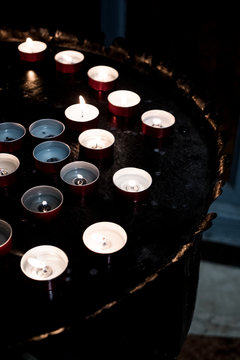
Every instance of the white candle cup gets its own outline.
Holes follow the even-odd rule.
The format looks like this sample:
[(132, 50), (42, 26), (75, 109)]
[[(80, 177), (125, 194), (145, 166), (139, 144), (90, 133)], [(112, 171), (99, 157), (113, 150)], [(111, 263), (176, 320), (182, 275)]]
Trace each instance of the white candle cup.
[(112, 157), (113, 155), (114, 146), (115, 138), (112, 133), (106, 130), (102, 129), (91, 129), (83, 131), (79, 136), (78, 139), (80, 147), (80, 156), (82, 153), (84, 158), (91, 160), (100, 160)]
[(172, 133), (173, 127), (175, 123), (175, 117), (170, 113), (166, 111), (157, 109), (155, 110), (150, 110), (143, 113), (141, 117), (142, 125), (142, 132), (147, 135), (158, 138), (163, 138), (168, 136)]
[(108, 96), (108, 108), (111, 113), (117, 116), (124, 117), (129, 117), (129, 118), (134, 116), (136, 112), (141, 99), (139, 95), (132, 91), (126, 90), (117, 90), (113, 92), (111, 92)]
[(7, 222), (1, 219), (0, 220), (0, 254), (1, 256), (7, 254), (11, 250), (12, 246), (12, 229), (11, 225)]
[(87, 74), (88, 76), (88, 83), (90, 87), (96, 90), (101, 91), (108, 91), (112, 89), (115, 83), (115, 82), (119, 76), (119, 74), (117, 70), (111, 67), (103, 65), (98, 65), (100, 66), (96, 66), (89, 69)]
[(65, 129), (65, 125), (61, 122), (57, 120), (48, 118), (44, 119), (41, 119), (34, 122), (29, 126), (29, 132), (30, 134), (33, 138), (34, 139), (38, 141), (45, 141), (50, 139), (53, 140), (62, 140), (63, 138), (64, 133)]
[(18, 158), (14, 155), (7, 153), (0, 153), (0, 187), (6, 187), (11, 185), (15, 183), (17, 179), (17, 174), (20, 164), (20, 162)]
[(113, 183), (118, 194), (123, 198), (134, 202), (138, 202), (142, 201), (146, 199), (148, 195), (149, 189), (152, 183), (152, 178), (150, 174), (144, 170), (139, 168), (133, 167), (126, 167), (121, 169), (114, 173), (113, 178)]
[(66, 123), (68, 127), (72, 130), (80, 131), (81, 132), (90, 128), (95, 128), (97, 125), (98, 121), (99, 111), (97, 107), (91, 104), (86, 104), (84, 98), (80, 96), (80, 102), (76, 104), (74, 104), (68, 107), (65, 111)]
[(18, 123), (14, 122), (2, 122), (4, 123), (0, 123), (0, 152), (5, 152), (14, 153), (18, 151), (22, 148), (23, 144), (23, 142), (26, 132), (26, 130), (24, 126)]
[(117, 252), (123, 248), (127, 242), (127, 234), (125, 230), (119, 225), (115, 223), (111, 222), (98, 222), (93, 224), (86, 229), (83, 234), (83, 241), (86, 247), (90, 250), (96, 253), (103, 254), (111, 254)]
[(65, 252), (59, 248), (51, 245), (41, 245), (32, 248), (26, 252), (22, 257), (20, 262), (20, 266), (23, 273), (30, 279), (42, 282), (50, 281), (54, 280), (62, 275), (66, 271), (68, 264), (68, 258)]
[(47, 47), (46, 43), (42, 42), (43, 41), (32, 40), (31, 38), (27, 38), (25, 42), (21, 43), (18, 47), (19, 54), (20, 56), (20, 60), (30, 62), (35, 62), (43, 60), (45, 56), (45, 54)]
[(73, 194), (84, 196), (87, 196), (93, 193), (96, 189), (99, 178), (100, 173), (98, 168), (94, 165), (88, 162), (82, 161), (75, 161), (67, 164), (62, 168), (60, 172), (60, 176), (62, 180)]
[(84, 59), (84, 55), (81, 52), (73, 50), (66, 50), (57, 53), (54, 58), (55, 60), (56, 66), (56, 70), (61, 72), (64, 73), (73, 73), (78, 71), (81, 69), (82, 63)]
[(71, 149), (67, 143), (55, 140), (50, 141), (46, 141), (42, 142), (35, 146), (33, 153), (34, 160), (36, 169), (40, 171), (45, 173), (54, 174), (58, 173), (61, 169), (68, 161), (71, 153)]
[(48, 222), (54, 220), (59, 214), (62, 208), (64, 198), (62, 192), (58, 189), (54, 187), (46, 185), (40, 185), (29, 189), (22, 195), (21, 199), (21, 203), (26, 212), (37, 220), (46, 221)]

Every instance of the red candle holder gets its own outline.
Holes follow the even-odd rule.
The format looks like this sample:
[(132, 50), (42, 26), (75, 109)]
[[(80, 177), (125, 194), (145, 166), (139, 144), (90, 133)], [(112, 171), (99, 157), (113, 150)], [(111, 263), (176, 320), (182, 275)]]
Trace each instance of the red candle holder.
[(77, 72), (81, 69), (82, 63), (84, 59), (84, 55), (81, 52), (73, 50), (67, 50), (57, 53), (54, 58), (56, 65), (56, 70), (61, 72), (64, 73), (72, 73)]
[(22, 195), (21, 199), (21, 203), (26, 212), (32, 217), (38, 220), (49, 222), (57, 218), (62, 208), (63, 202), (63, 195), (61, 191), (54, 187), (46, 185), (40, 185), (29, 189)]
[(108, 108), (111, 113), (117, 116), (122, 117), (133, 117), (137, 111), (138, 107), (139, 104), (141, 100), (139, 96), (139, 95), (134, 92), (127, 90), (116, 90), (118, 91), (111, 92), (108, 96)]
[(35, 62), (40, 61), (44, 59), (47, 47), (47, 45), (43, 42), (30, 39), (32, 38), (27, 38), (25, 42), (21, 43), (18, 47), (19, 54), (20, 56), (20, 60), (28, 62)]
[(158, 110), (150, 110), (143, 113), (141, 117), (142, 125), (142, 130), (143, 134), (151, 136), (157, 138), (164, 138), (170, 136), (173, 130), (173, 127), (175, 123), (175, 117), (170, 113), (166, 111), (156, 109)]
[(53, 140), (51, 141), (46, 141), (42, 142), (35, 146), (33, 153), (34, 160), (36, 169), (42, 172), (50, 174), (55, 174), (59, 172), (64, 165), (68, 162), (71, 152), (71, 148), (66, 143), (59, 141)]
[(26, 130), (24, 126), (18, 123), (12, 122), (2, 122), (4, 123), (0, 123), (0, 152), (2, 152), (15, 153), (21, 149), (23, 145), (23, 141), (26, 133)]
[(79, 135), (78, 139), (80, 147), (80, 154), (82, 153), (84, 157), (90, 160), (100, 160), (112, 157), (113, 155), (115, 138), (112, 133), (106, 130), (102, 129), (89, 129), (91, 130), (86, 130)]
[(96, 189), (98, 182), (100, 173), (98, 168), (94, 165), (88, 162), (82, 161), (75, 161), (67, 164), (62, 168), (60, 172), (60, 176), (62, 180), (67, 186), (70, 191), (74, 194), (83, 196), (87, 196), (93, 193)]
[(29, 132), (33, 139), (39, 142), (45, 141), (48, 140), (63, 140), (65, 128), (65, 125), (61, 122), (57, 120), (53, 119), (49, 119), (48, 118), (44, 119), (41, 119), (34, 122), (29, 126)]
[(11, 225), (7, 222), (1, 219), (0, 220), (0, 256), (5, 255), (11, 250), (12, 246), (12, 229)]
[(111, 90), (114, 86), (115, 82), (119, 76), (118, 71), (111, 67), (102, 65), (98, 65), (100, 66), (91, 67), (93, 68), (89, 69), (87, 74), (88, 76), (88, 83), (90, 87), (98, 91), (107, 91)]
[(80, 98), (80, 103), (71, 105), (65, 110), (66, 124), (71, 130), (79, 131), (81, 132), (90, 128), (94, 128), (96, 127), (98, 123), (99, 111), (97, 107), (93, 105), (89, 104), (86, 104), (84, 99), (81, 95)]
[(15, 183), (17, 179), (17, 174), (20, 164), (20, 162), (18, 158), (14, 155), (7, 153), (0, 153), (0, 187), (6, 187), (11, 185)]
[(150, 187), (152, 183), (152, 178), (149, 173), (142, 169), (137, 168), (133, 167), (127, 167), (121, 169), (114, 173), (113, 178), (113, 183), (118, 194), (124, 199), (129, 200), (135, 202), (139, 202), (145, 200), (148, 196)]

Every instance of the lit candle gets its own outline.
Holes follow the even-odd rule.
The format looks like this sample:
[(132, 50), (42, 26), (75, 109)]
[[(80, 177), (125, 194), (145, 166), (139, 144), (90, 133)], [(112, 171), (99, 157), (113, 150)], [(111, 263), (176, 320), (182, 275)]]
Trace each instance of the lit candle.
[(91, 194), (96, 188), (100, 173), (98, 168), (93, 164), (88, 162), (82, 161), (74, 161), (67, 164), (61, 169), (60, 173), (60, 177), (64, 183), (65, 183), (72, 193), (79, 195), (85, 196)]
[(108, 66), (100, 65), (98, 66), (92, 67), (92, 68), (88, 70), (88, 82), (89, 86), (96, 90), (101, 91), (107, 91), (113, 88), (115, 82), (119, 75), (117, 71), (113, 68)]
[(87, 104), (82, 96), (79, 96), (79, 103), (69, 106), (65, 111), (66, 120), (66, 124), (73, 130), (82, 131), (87, 130), (85, 129), (96, 127), (98, 119), (99, 113), (99, 111), (97, 107), (91, 104)]
[(118, 90), (109, 94), (108, 99), (108, 107), (109, 111), (115, 115), (123, 117), (131, 117), (136, 113), (137, 107), (139, 104), (141, 100), (139, 95), (132, 91), (126, 90)]
[(82, 152), (84, 157), (92, 160), (97, 159), (110, 158), (113, 154), (113, 149), (115, 138), (112, 133), (106, 130), (102, 129), (91, 129), (83, 131), (79, 136), (78, 139), (80, 146), (80, 156)]
[(81, 52), (73, 50), (66, 50), (60, 52), (56, 54), (54, 58), (56, 63), (56, 70), (65, 73), (73, 73), (79, 71), (81, 67), (82, 63), (84, 59), (84, 55)]
[(29, 250), (22, 256), (20, 264), (21, 269), (26, 276), (31, 279), (41, 281), (49, 281), (55, 279), (61, 275), (66, 269), (68, 265), (68, 258), (64, 251), (59, 248), (54, 246), (48, 245), (41, 245), (33, 248)]
[(111, 254), (120, 250), (124, 247), (127, 241), (127, 235), (125, 230), (119, 225), (115, 223), (111, 222), (98, 222), (93, 224), (86, 229), (83, 234), (83, 241), (86, 247), (92, 251), (97, 253), (104, 254)]
[(140, 201), (145, 200), (148, 194), (148, 191), (152, 183), (152, 179), (151, 175), (147, 172), (145, 170), (133, 167), (127, 167), (121, 169), (114, 173), (113, 178), (113, 183), (115, 187), (119, 194), (125, 198), (136, 202)]
[(4, 255), (8, 253), (11, 250), (12, 246), (12, 229), (11, 225), (7, 222), (1, 219), (0, 220), (0, 255)]
[(19, 168), (20, 164), (20, 162), (18, 158), (14, 155), (7, 153), (0, 153), (0, 187), (6, 187), (13, 184), (16, 181), (17, 177), (17, 172)]
[(141, 117), (142, 125), (142, 130), (144, 134), (152, 136), (158, 138), (163, 138), (168, 136), (171, 134), (173, 127), (175, 123), (175, 117), (170, 113), (166, 111), (162, 110), (150, 110), (148, 111), (143, 113)]
[(63, 204), (63, 195), (61, 191), (54, 187), (45, 185), (40, 185), (29, 189), (22, 195), (21, 200), (22, 205), (27, 212), (32, 216), (37, 219), (46, 221), (50, 221), (56, 218), (60, 212)]
[(21, 60), (30, 62), (34, 62), (42, 60), (44, 58), (47, 47), (46, 43), (45, 43), (41, 41), (32, 40), (32, 39), (28, 37), (25, 42), (21, 43), (18, 47), (19, 52)]

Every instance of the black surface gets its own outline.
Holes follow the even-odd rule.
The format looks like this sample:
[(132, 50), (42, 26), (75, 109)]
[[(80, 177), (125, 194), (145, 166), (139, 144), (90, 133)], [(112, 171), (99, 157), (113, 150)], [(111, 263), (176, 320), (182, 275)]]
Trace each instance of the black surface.
[[(50, 177), (35, 170), (32, 154), (33, 146), (31, 136), (27, 134), (23, 149), (17, 155), (21, 162), (18, 182), (6, 190), (1, 189), (1, 200), (0, 217), (9, 222), (13, 228), (13, 252), (0, 259), (1, 307), (8, 314), (2, 324), (2, 340), (8, 350), (15, 351), (16, 346), (30, 346), (36, 341), (44, 340), (38, 336), (62, 328), (62, 335), (49, 337), (52, 348), (56, 338), (69, 346), (77, 345), (79, 335), (82, 340), (82, 355), (87, 351), (90, 358), (100, 353), (105, 354), (105, 341), (112, 340), (111, 353), (118, 343), (114, 335), (119, 336), (123, 342), (133, 333), (131, 353), (142, 353), (139, 344), (146, 337), (154, 343), (161, 341), (162, 355), (175, 356), (189, 327), (195, 300), (199, 259), (199, 235), (194, 235), (206, 227), (203, 222), (213, 198), (219, 170), (219, 150), (218, 135), (205, 113), (176, 86), (176, 80), (164, 76), (158, 68), (146, 70), (129, 61), (117, 61), (112, 55), (106, 56), (83, 48), (85, 58), (83, 68), (80, 73), (73, 75), (58, 74), (55, 70), (54, 54), (63, 48), (57, 39), (50, 39), (46, 60), (38, 64), (24, 64), (19, 61), (17, 50), (18, 42), (1, 42), (1, 51), (0, 82), (1, 121), (18, 121), (27, 128), (34, 120), (50, 117), (65, 122), (64, 111), (68, 105), (78, 102), (78, 95), (84, 96), (86, 102), (97, 106), (100, 111), (99, 127), (111, 131), (116, 138), (113, 163), (107, 164), (98, 163), (100, 174), (99, 188), (93, 198), (83, 200), (72, 196), (65, 188), (59, 177)], [(51, 301), (47, 291), (34, 282), (25, 278), (20, 269), (20, 257), (15, 253), (23, 253), (32, 247), (43, 244), (52, 244), (64, 250), (70, 259), (66, 277), (55, 290)], [(101, 63), (115, 66), (120, 75), (116, 88), (136, 91), (141, 97), (141, 105), (135, 118), (126, 120), (113, 118), (107, 109), (106, 94), (99, 94), (88, 87), (86, 72), (90, 67)], [(40, 224), (28, 218), (24, 212), (20, 202), (21, 195), (31, 186), (46, 184), (58, 187), (64, 194), (63, 209), (58, 219), (50, 224)], [(110, 268), (105, 257), (94, 254), (87, 250), (82, 243), (82, 234), (87, 227), (96, 221), (113, 221), (123, 226), (128, 235), (128, 242), (124, 249), (112, 257)], [(135, 166), (148, 170), (153, 179), (149, 198), (143, 203), (136, 205), (123, 202), (115, 195), (112, 183), (112, 176), (120, 167)], [(176, 125), (172, 136), (163, 145), (143, 136), (141, 132), (141, 113), (153, 108), (160, 108), (172, 112), (176, 118)], [(72, 147), (71, 161), (79, 159), (77, 135), (66, 128), (65, 141)], [(154, 319), (158, 322), (158, 331), (148, 331)]]

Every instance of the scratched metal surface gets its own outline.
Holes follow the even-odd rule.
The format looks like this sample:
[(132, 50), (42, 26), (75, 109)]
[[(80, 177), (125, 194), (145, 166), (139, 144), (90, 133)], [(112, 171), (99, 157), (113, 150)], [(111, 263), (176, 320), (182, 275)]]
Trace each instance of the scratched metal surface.
[[(69, 44), (59, 44), (59, 40), (50, 39), (48, 46), (47, 58), (40, 64), (22, 64), (18, 58), (17, 47), (18, 41), (1, 41), (0, 80), (0, 122), (13, 121), (22, 123), (27, 129), (33, 121), (43, 118), (54, 118), (65, 122), (64, 113), (66, 107), (78, 101), (78, 96), (82, 95), (86, 101), (98, 107), (100, 112), (98, 127), (111, 131), (115, 137), (114, 156), (113, 163), (99, 164), (100, 178), (98, 189), (94, 197), (83, 201), (69, 194), (58, 175), (53, 178), (36, 171), (32, 157), (33, 143), (28, 131), (22, 151), (17, 154), (21, 164), (17, 183), (6, 190), (1, 189), (0, 216), (13, 226), (13, 252), (0, 259), (1, 307), (6, 308), (9, 315), (4, 325), (3, 337), (10, 346), (59, 328), (68, 328), (82, 320), (97, 316), (105, 308), (114, 306), (122, 299), (128, 298), (147, 283), (155, 280), (161, 272), (182, 259), (194, 243), (196, 234), (209, 224), (206, 218), (209, 205), (219, 190), (219, 140), (217, 136), (217, 127), (206, 114), (205, 107), (195, 99), (190, 99), (185, 87), (163, 71), (160, 66), (153, 69), (145, 63), (122, 58), (117, 59), (119, 54), (102, 54), (74, 44), (74, 48), (81, 50), (85, 56), (83, 67), (79, 73), (72, 75), (56, 74), (53, 56), (60, 50), (67, 48)], [(70, 259), (66, 277), (56, 290), (53, 301), (49, 301), (47, 292), (26, 279), (22, 273), (19, 266), (21, 255), (30, 248), (42, 244), (52, 244), (64, 250)], [(126, 121), (112, 117), (107, 108), (107, 94), (100, 95), (88, 86), (86, 73), (90, 67), (99, 64), (111, 65), (119, 71), (119, 78), (114, 89), (127, 89), (137, 92), (141, 98), (140, 106), (135, 117)], [(20, 202), (21, 195), (31, 186), (46, 184), (58, 187), (64, 194), (63, 209), (58, 219), (50, 224), (40, 224), (28, 218), (24, 212)], [(104, 257), (89, 252), (82, 243), (82, 234), (87, 227), (96, 221), (113, 221), (123, 226), (128, 235), (127, 245), (119, 253), (112, 256), (109, 269)], [(144, 169), (151, 174), (153, 181), (148, 199), (139, 205), (127, 204), (115, 196), (111, 178), (116, 170), (126, 166), (136, 166)], [(176, 118), (176, 124), (173, 133), (166, 143), (161, 144), (142, 135), (140, 117), (143, 112), (155, 108), (161, 108), (173, 113)], [(81, 159), (77, 141), (77, 134), (66, 129), (64, 141), (70, 145), (72, 151), (70, 161)], [(198, 281), (194, 278), (194, 290)], [(192, 299), (191, 309), (195, 305)]]

